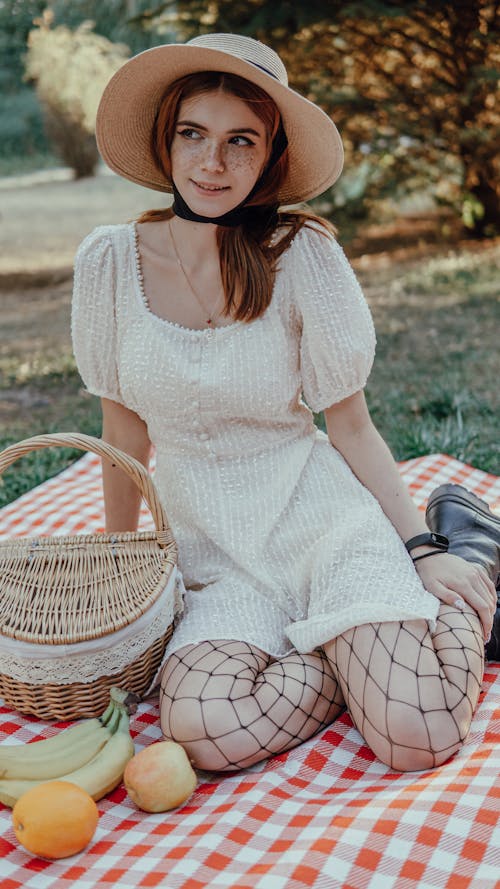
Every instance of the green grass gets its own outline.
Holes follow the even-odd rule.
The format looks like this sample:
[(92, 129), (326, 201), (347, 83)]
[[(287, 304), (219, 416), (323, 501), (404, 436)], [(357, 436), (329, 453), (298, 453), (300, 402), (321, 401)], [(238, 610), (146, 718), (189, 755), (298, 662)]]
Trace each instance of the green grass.
[[(81, 380), (76, 370), (73, 358), (69, 353), (50, 353), (46, 354), (35, 354), (31, 359), (17, 364), (10, 356), (8, 361), (0, 359), (0, 377), (8, 383), (3, 392), (14, 392), (21, 408), (10, 423), (3, 422), (0, 432), (0, 449), (34, 435), (58, 432), (80, 432), (100, 437), (101, 417), (99, 400), (83, 393)], [(82, 452), (71, 448), (49, 448), (32, 452), (16, 462), (0, 477), (0, 507), (10, 502), (61, 471), (82, 456)]]
[(500, 252), (497, 248), (479, 253), (467, 252), (434, 258), (396, 274), (383, 291), (378, 285), (372, 301), (378, 334), (377, 358), (367, 389), (367, 396), (373, 418), (387, 439), (397, 459), (401, 460), (434, 452), (443, 452), (490, 472), (500, 474), (500, 405), (498, 339), (500, 324), (500, 305), (497, 288)]

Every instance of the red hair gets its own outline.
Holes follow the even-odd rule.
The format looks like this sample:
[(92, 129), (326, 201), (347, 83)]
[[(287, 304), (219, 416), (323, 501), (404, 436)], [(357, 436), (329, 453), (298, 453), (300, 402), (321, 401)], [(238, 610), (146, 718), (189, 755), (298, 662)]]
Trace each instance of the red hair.
[[(310, 220), (315, 220), (334, 234), (334, 228), (325, 220), (305, 211), (279, 212), (277, 224), (285, 226), (283, 236), (272, 247), (269, 242), (276, 227), (276, 218), (271, 224), (267, 215), (257, 216), (255, 220), (233, 228), (218, 226), (217, 233), (221, 272), (226, 301), (225, 314), (236, 320), (250, 321), (262, 315), (271, 302), (277, 261), (300, 228)], [(278, 194), (288, 174), (288, 151), (286, 147), (274, 163), (269, 164), (275, 142), (282, 134), (281, 116), (275, 103), (265, 91), (249, 81), (236, 75), (220, 72), (200, 72), (180, 78), (169, 86), (160, 102), (152, 133), (152, 151), (157, 165), (167, 180), (172, 181), (171, 171), (170, 148), (175, 134), (181, 103), (191, 97), (220, 90), (243, 100), (264, 124), (268, 139), (267, 166), (260, 178), (258, 187), (247, 205), (278, 206)], [(141, 223), (171, 218), (173, 212), (169, 209), (147, 211), (138, 218)]]

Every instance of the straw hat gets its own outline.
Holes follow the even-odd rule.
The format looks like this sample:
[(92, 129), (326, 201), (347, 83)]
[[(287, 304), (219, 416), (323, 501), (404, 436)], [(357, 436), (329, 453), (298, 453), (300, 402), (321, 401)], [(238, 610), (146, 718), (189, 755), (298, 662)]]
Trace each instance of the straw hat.
[(288, 141), (289, 159), (289, 174), (278, 196), (281, 203), (297, 203), (319, 195), (334, 183), (341, 173), (343, 161), (343, 150), (340, 136), (332, 120), (316, 105), (289, 88), (286, 69), (278, 55), (264, 44), (251, 38), (228, 34), (211, 34), (197, 37), (185, 44), (170, 44), (154, 47), (131, 58), (114, 75), (104, 90), (97, 113), (96, 136), (100, 153), (109, 167), (124, 178), (158, 191), (170, 192), (173, 188), (154, 162), (151, 146), (151, 133), (160, 101), (167, 87), (175, 80), (195, 72), (220, 71), (236, 74), (261, 87), (275, 102), (280, 111)]

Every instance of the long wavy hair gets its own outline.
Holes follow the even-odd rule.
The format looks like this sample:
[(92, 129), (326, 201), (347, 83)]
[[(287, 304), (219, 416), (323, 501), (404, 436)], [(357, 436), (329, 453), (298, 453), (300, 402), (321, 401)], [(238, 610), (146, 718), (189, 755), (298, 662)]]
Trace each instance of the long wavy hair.
[[(225, 297), (224, 314), (236, 320), (251, 321), (263, 314), (271, 301), (275, 277), (279, 258), (302, 227), (312, 221), (322, 226), (325, 232), (335, 233), (334, 227), (326, 220), (305, 209), (279, 210), (277, 220), (275, 214), (259, 213), (245, 223), (235, 227), (217, 226), (217, 237), (221, 274)], [(152, 151), (159, 169), (172, 182), (170, 148), (175, 134), (181, 103), (192, 97), (220, 90), (243, 100), (264, 124), (268, 137), (266, 165), (249, 204), (272, 209), (278, 205), (277, 195), (288, 174), (288, 152), (286, 148), (274, 163), (270, 164), (274, 142), (279, 135), (281, 118), (276, 104), (261, 88), (236, 75), (220, 72), (203, 72), (185, 76), (172, 83), (162, 97), (152, 133)], [(142, 223), (171, 219), (173, 214), (170, 208), (148, 210), (137, 219)], [(273, 233), (280, 228), (280, 237), (271, 241)]]

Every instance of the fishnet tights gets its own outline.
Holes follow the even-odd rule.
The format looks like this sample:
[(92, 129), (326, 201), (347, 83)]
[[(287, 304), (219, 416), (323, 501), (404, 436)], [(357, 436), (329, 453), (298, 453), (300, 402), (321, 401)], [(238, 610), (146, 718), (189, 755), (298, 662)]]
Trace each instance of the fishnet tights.
[(181, 649), (168, 659), (161, 678), (161, 727), (165, 737), (183, 744), (197, 768), (224, 771), (237, 770), (298, 745), (332, 722), (347, 705), (355, 726), (381, 761), (400, 771), (433, 768), (448, 759), (461, 745), (466, 736), (479, 695), (484, 665), (484, 646), (479, 618), (470, 608), (463, 612), (442, 604), (435, 631), (431, 634), (425, 621), (391, 622), (364, 625), (347, 631), (318, 651), (303, 655), (295, 653), (277, 661), (248, 643), (224, 640), (204, 642)]
[(345, 706), (330, 664), (322, 652), (301, 655), (297, 653), (275, 660), (257, 648), (243, 642), (221, 640), (183, 647), (168, 659), (161, 678), (161, 726), (164, 736), (183, 744), (195, 765), (203, 769), (227, 771), (243, 768), (270, 756), (296, 746), (332, 722)]
[(432, 768), (444, 762), (458, 750), (467, 735), (480, 692), (484, 666), (484, 645), (479, 618), (471, 608), (462, 613), (451, 606), (441, 605), (435, 631), (431, 634), (425, 621), (416, 621), (401, 623), (391, 622), (360, 626), (350, 630), (328, 644), (325, 649), (337, 675), (353, 722), (375, 754), (394, 769), (403, 771)]

